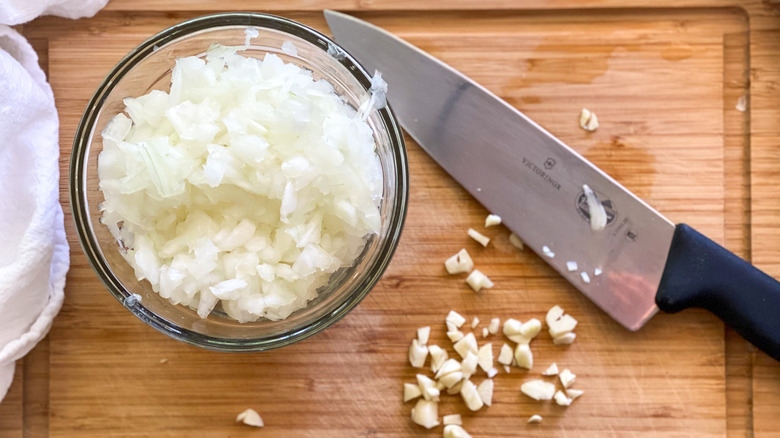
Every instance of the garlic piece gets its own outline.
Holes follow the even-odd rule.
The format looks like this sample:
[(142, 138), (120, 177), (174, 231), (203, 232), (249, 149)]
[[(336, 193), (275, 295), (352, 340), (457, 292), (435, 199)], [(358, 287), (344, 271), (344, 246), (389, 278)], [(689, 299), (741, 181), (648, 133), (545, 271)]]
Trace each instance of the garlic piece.
[(483, 235), (477, 231), (471, 228), (469, 228), (467, 232), (468, 235), (473, 239), (482, 245), (483, 247), (487, 247), (488, 244), (490, 240), (487, 236)]
[[(452, 395), (459, 394), (462, 386), (463, 381), (461, 377), (452, 387), (451, 387), (447, 389), (447, 394)], [(445, 378), (449, 378), (449, 376), (454, 376), (453, 378), (461, 374), (459, 373), (454, 373), (445, 377)]]
[[(447, 388), (451, 389), (455, 388), (459, 383), (463, 381), (463, 374), (461, 371), (457, 371), (445, 375), (438, 380)], [(448, 391), (451, 395), (453, 392)]]
[(445, 320), (445, 322), (451, 323), (457, 328), (459, 328), (466, 322), (466, 318), (465, 318), (453, 310), (451, 310), (447, 316)]
[(494, 377), (498, 374), (498, 370), (495, 368), (491, 368), (487, 373), (487, 377), (492, 379)]
[(500, 216), (494, 214), (490, 214), (486, 217), (485, 224), (485, 228), (489, 227), (499, 225), (503, 222)]
[(236, 422), (242, 422), (247, 425), (260, 428), (260, 427), (264, 427), (264, 423), (261, 417), (258, 412), (250, 408), (238, 414), (236, 418)]
[(491, 334), (495, 334), (498, 332), (500, 325), (500, 319), (498, 318), (492, 318), (490, 322), (488, 328), (489, 333)]
[(465, 249), (461, 249), (458, 253), (447, 259), (444, 264), (448, 273), (452, 275), (462, 273), (468, 273), (473, 269), (474, 265), (473, 261), (468, 253)]
[(569, 315), (564, 313), (563, 309), (556, 305), (547, 312), (546, 321), (549, 328), (549, 333), (553, 339), (570, 332), (574, 330), (578, 322), (578, 321)]
[(437, 345), (431, 345), (429, 348), (429, 353), (431, 357), (431, 369), (433, 373), (436, 373), (442, 365), (448, 358), (448, 353), (443, 349)]
[(511, 369), (509, 365), (504, 365), (503, 367), (506, 373), (509, 374)]
[(426, 345), (429, 339), (431, 328), (430, 326), (428, 326), (424, 327), (418, 328), (417, 333), (417, 338), (420, 345)]
[(480, 320), (476, 317), (474, 317), (471, 324), (471, 328), (474, 329), (479, 325)]
[(476, 372), (478, 364), (478, 356), (471, 351), (468, 351), (466, 356), (461, 363), (461, 370), (463, 374), (463, 379), (469, 379)]
[(545, 320), (549, 327), (552, 323), (560, 318), (564, 314), (564, 310), (559, 306), (557, 305), (553, 307), (547, 312)]
[(564, 388), (568, 389), (576, 380), (576, 375), (572, 373), (569, 369), (563, 369), (559, 374), (560, 381)]
[(599, 123), (596, 114), (589, 110), (585, 108), (583, 108), (579, 117), (579, 124), (581, 128), (587, 131), (593, 132), (599, 127)]
[(413, 339), (408, 353), (409, 361), (412, 367), (417, 368), (423, 368), (426, 358), (428, 354), (428, 348), (424, 345), (420, 345), (418, 339)]
[(464, 429), (459, 425), (448, 425), (444, 427), (443, 434), (443, 438), (472, 438), (470, 434)]
[(469, 333), (460, 340), (455, 343), (453, 347), (460, 356), (465, 359), (469, 351), (475, 354), (478, 353), (477, 342), (475, 337), (473, 333)]
[(434, 387), (428, 387), (430, 388), (426, 388), (424, 394), (423, 392), (423, 397), (427, 400), (438, 402), (440, 401), (440, 391), (438, 388)]
[(461, 389), (461, 395), (468, 408), (472, 411), (477, 411), (483, 407), (484, 403), (480, 397), (478, 393), (477, 388), (470, 380), (464, 380)]
[(512, 245), (520, 250), (524, 250), (524, 245), (522, 241), (516, 234), (512, 233), (509, 237), (509, 241)]
[(552, 363), (542, 374), (544, 376), (553, 376), (558, 375), (559, 371), (559, 370), (556, 363)]
[(488, 407), (492, 405), (492, 398), (493, 394), (494, 382), (492, 379), (485, 379), (477, 386), (477, 391), (484, 404)]
[(547, 246), (546, 245), (542, 247), (542, 251), (544, 255), (550, 258), (554, 258), (555, 257), (555, 253)]
[(510, 319), (505, 322), (503, 332), (511, 340), (520, 344), (528, 344), (541, 330), (541, 322), (534, 318), (525, 323), (521, 323), (515, 319)]
[(528, 344), (518, 344), (516, 348), (514, 353), (514, 357), (517, 363), (517, 366), (521, 368), (532, 369), (533, 365), (533, 357), (532, 353)]
[(583, 271), (579, 273), (584, 283), (589, 284), (591, 281), (590, 277), (588, 273), (584, 271)]
[(559, 390), (555, 393), (554, 397), (555, 403), (561, 406), (570, 406), (572, 402), (572, 399), (567, 397), (563, 392)]
[(511, 365), (513, 357), (513, 353), (512, 348), (506, 343), (502, 345), (499, 356), (497, 360), (500, 364), (507, 365)]
[(403, 399), (404, 403), (419, 397), (423, 395), (419, 386), (420, 385), (409, 383), (404, 383), (404, 390)]
[(413, 422), (426, 428), (426, 429), (430, 429), (439, 425), (438, 416), (438, 403), (428, 400), (420, 399), (411, 411), (411, 418)]
[(463, 339), (464, 335), (462, 332), (458, 331), (451, 331), (446, 334), (451, 341), (451, 342), (455, 343)]
[(527, 422), (530, 424), (541, 423), (543, 419), (543, 417), (539, 415), (532, 415), (528, 420)]
[(566, 389), (566, 393), (569, 398), (573, 400), (574, 400), (583, 395), (584, 391), (575, 389)]
[(473, 292), (479, 292), (482, 288), (488, 289), (492, 288), (494, 284), (487, 276), (477, 269), (474, 269), (469, 275), (466, 279), (466, 283), (475, 291)]
[(502, 331), (505, 336), (511, 339), (512, 335), (513, 336), (521, 334), (522, 322), (519, 321), (512, 318), (509, 318), (504, 322)]
[(532, 380), (522, 384), (521, 388), (521, 392), (535, 400), (550, 400), (553, 398), (555, 391), (555, 385), (541, 380)]
[(567, 270), (570, 272), (576, 271), (578, 269), (578, 265), (576, 261), (567, 261), (566, 264)]
[(452, 414), (448, 415), (445, 415), (442, 422), (444, 426), (451, 425), (462, 425), (462, 418), (460, 414)]
[(440, 381), (436, 381), (435, 386), (434, 386), (437, 390), (441, 391), (445, 389), (446, 389), (446, 385), (445, 385), (441, 382)]
[(489, 331), (487, 327), (483, 327), (482, 331), (482, 335), (484, 339), (485, 338), (488, 337), (489, 333)]
[(488, 373), (493, 367), (493, 359), (492, 344), (489, 343), (482, 346), (478, 351), (477, 358), (478, 356), (478, 365), (484, 372)]
[(747, 95), (743, 95), (738, 98), (738, 100), (736, 106), (735, 105), (736, 110), (737, 110), (741, 112), (745, 112), (747, 108)]
[(602, 269), (598, 268), (595, 268), (594, 271), (594, 276), (599, 276), (603, 273)]
[(462, 371), (462, 367), (460, 362), (455, 359), (451, 358), (445, 361), (441, 366), (435, 376), (436, 379), (439, 379), (449, 374)]
[(421, 392), (424, 398), (425, 397), (427, 388), (433, 388), (436, 386), (436, 382), (430, 378), (422, 374), (416, 374), (416, 378)]
[(449, 321), (445, 321), (445, 324), (447, 328), (447, 332), (452, 332), (459, 331), (457, 326), (453, 323)]
[(571, 332), (570, 332), (559, 336), (553, 339), (554, 346), (555, 345), (568, 345), (573, 343), (576, 338), (576, 334)]
[(601, 201), (600, 201), (595, 193), (587, 184), (583, 184), (582, 188), (586, 197), (590, 220), (591, 229), (594, 231), (603, 231), (607, 224), (607, 216), (606, 211)]

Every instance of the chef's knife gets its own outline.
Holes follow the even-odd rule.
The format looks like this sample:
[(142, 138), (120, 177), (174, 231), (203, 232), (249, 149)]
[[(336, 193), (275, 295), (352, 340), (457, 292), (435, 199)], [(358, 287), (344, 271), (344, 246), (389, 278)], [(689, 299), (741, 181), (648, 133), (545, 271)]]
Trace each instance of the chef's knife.
[[(325, 17), (338, 43), (371, 72), (378, 69), (389, 84), (389, 101), (400, 123), (417, 143), (472, 195), (492, 212), (501, 216), (505, 225), (579, 290), (630, 331), (640, 329), (659, 309), (673, 313), (693, 306), (708, 309), (769, 355), (780, 361), (780, 283), (683, 223), (676, 226), (601, 170), (500, 98), (448, 65), (374, 25), (342, 13), (325, 10)], [(583, 183), (592, 187), (607, 212), (608, 222), (603, 231), (592, 231)], [(570, 271), (566, 263), (577, 262), (577, 270)]]

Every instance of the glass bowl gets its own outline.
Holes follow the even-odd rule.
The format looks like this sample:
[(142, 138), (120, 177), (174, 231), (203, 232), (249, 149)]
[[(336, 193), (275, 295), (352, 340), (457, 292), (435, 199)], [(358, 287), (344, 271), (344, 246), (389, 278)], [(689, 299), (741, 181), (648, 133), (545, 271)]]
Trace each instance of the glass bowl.
[[(327, 79), (346, 102), (356, 109), (370, 85), (370, 75), (347, 53), (324, 35), (302, 24), (280, 17), (257, 13), (225, 13), (196, 18), (171, 27), (150, 38), (132, 51), (113, 68), (97, 89), (82, 118), (75, 137), (70, 170), (70, 200), (81, 245), (97, 275), (114, 297), (136, 316), (155, 329), (175, 339), (204, 348), (222, 351), (263, 351), (291, 344), (323, 330), (343, 317), (365, 297), (384, 272), (396, 248), (406, 214), (408, 194), (408, 167), (402, 132), (389, 108), (372, 112), (367, 121), (373, 132), (384, 180), (380, 233), (368, 239), (365, 249), (352, 266), (336, 272), (319, 291), (320, 296), (282, 321), (261, 320), (241, 324), (215, 309), (207, 319), (200, 318), (196, 312), (183, 305), (174, 305), (153, 291), (148, 281), (138, 281), (131, 267), (120, 255), (117, 244), (106, 227), (100, 224), (98, 205), (104, 198), (98, 187), (97, 158), (102, 149), (101, 132), (112, 116), (124, 110), (124, 97), (143, 95), (154, 89), (169, 91), (171, 70), (177, 58), (204, 54), (212, 43), (228, 46), (244, 46), (246, 37), (245, 30), (252, 27), (260, 34), (252, 38), (250, 47), (238, 52), (246, 56), (261, 57), (270, 52), (311, 71), (314, 77)], [(290, 56), (280, 48), (285, 41), (291, 41), (297, 48), (297, 56)]]

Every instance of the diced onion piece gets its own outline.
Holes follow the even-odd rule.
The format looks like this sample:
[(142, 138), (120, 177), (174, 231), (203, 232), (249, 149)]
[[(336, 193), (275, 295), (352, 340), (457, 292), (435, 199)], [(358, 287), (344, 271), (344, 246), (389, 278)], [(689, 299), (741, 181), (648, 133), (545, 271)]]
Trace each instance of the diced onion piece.
[(509, 242), (515, 247), (521, 250), (525, 249), (524, 248), (524, 245), (522, 241), (518, 236), (513, 233), (509, 235)]
[(471, 274), (467, 277), (466, 282), (475, 292), (479, 292), (482, 288), (488, 289), (493, 288), (494, 284), (488, 277), (479, 270), (476, 269), (471, 272)]
[(468, 380), (464, 380), (461, 389), (461, 395), (467, 407), (472, 411), (477, 411), (483, 407), (484, 403), (480, 397), (476, 387), (472, 381)]
[(576, 338), (576, 334), (572, 332), (570, 332), (559, 336), (553, 339), (554, 346), (555, 345), (569, 345), (573, 343)]
[(566, 388), (566, 393), (569, 398), (573, 400), (577, 399), (579, 397), (584, 394), (584, 391), (575, 389), (568, 388), (567, 390)]
[(487, 246), (490, 240), (488, 237), (483, 235), (477, 231), (471, 228), (469, 228), (467, 232), (468, 235), (473, 239), (479, 243), (484, 247), (488, 247)]
[(478, 393), (483, 402), (487, 406), (491, 406), (493, 393), (494, 383), (492, 379), (485, 379), (478, 385), (477, 390)]
[(426, 358), (428, 354), (428, 348), (424, 345), (420, 345), (417, 339), (413, 339), (409, 349), (409, 360), (412, 367), (417, 368), (423, 368)]
[(555, 393), (554, 397), (555, 403), (561, 406), (570, 406), (572, 402), (572, 399), (566, 396), (566, 394), (559, 390)]
[(449, 322), (453, 324), (457, 327), (459, 328), (466, 322), (466, 318), (465, 318), (453, 310), (451, 310), (447, 316), (446, 318), (446, 322)]
[(501, 348), (499, 356), (497, 360), (500, 364), (507, 365), (511, 365), (513, 358), (513, 352), (511, 347), (507, 344), (503, 344)]
[(419, 397), (423, 395), (419, 385), (410, 383), (404, 383), (404, 390), (403, 399), (404, 403)]
[(260, 428), (264, 426), (264, 423), (260, 415), (255, 410), (250, 408), (238, 414), (236, 418), (236, 422), (242, 422), (247, 425)]
[(546, 245), (542, 247), (542, 251), (544, 255), (550, 258), (554, 258), (555, 257), (555, 253), (547, 246)]
[(465, 249), (461, 249), (458, 253), (447, 259), (444, 264), (446, 269), (449, 274), (453, 275), (461, 273), (468, 273), (473, 269), (474, 265), (473, 261), (468, 253)]
[(486, 217), (485, 224), (485, 228), (493, 226), (500, 225), (502, 221), (500, 216), (494, 214), (490, 214)]
[(594, 192), (587, 184), (583, 184), (583, 190), (586, 197), (590, 219), (590, 223), (592, 231), (601, 231), (606, 227), (607, 221), (607, 216), (606, 211), (602, 203)]
[(535, 400), (552, 400), (556, 390), (554, 384), (540, 380), (532, 380), (522, 384), (521, 389), (522, 393)]
[(567, 263), (566, 261), (567, 270), (570, 272), (576, 271), (578, 269), (578, 265), (576, 261), (568, 261)]
[(558, 375), (559, 371), (556, 363), (552, 363), (542, 374), (544, 376), (553, 376)]
[(424, 327), (418, 328), (417, 333), (419, 344), (423, 345), (427, 344), (429, 339), (431, 328), (430, 326), (426, 326)]
[(464, 429), (459, 425), (453, 425), (448, 425), (444, 427), (443, 432), (443, 438), (472, 438), (472, 436)]
[(443, 349), (437, 345), (432, 345), (427, 348), (429, 348), (429, 352), (431, 359), (431, 369), (433, 373), (438, 372), (443, 363), (448, 359), (448, 353)]
[(471, 328), (474, 329), (479, 325), (480, 320), (476, 317), (474, 317), (471, 324)]
[(478, 364), (481, 369), (486, 373), (490, 371), (493, 367), (493, 357), (492, 344), (488, 343), (479, 348), (477, 355), (478, 357)]
[(463, 379), (468, 379), (476, 372), (478, 365), (478, 356), (474, 353), (472, 351), (468, 351), (465, 357), (461, 363), (461, 370), (463, 374)]
[(451, 414), (449, 415), (445, 415), (443, 418), (443, 425), (447, 426), (448, 425), (462, 425), (462, 418), (460, 414)]
[(559, 378), (563, 387), (567, 389), (574, 383), (576, 379), (576, 375), (568, 369), (563, 369), (559, 374)]
[(476, 339), (473, 333), (469, 333), (462, 338), (462, 339), (455, 343), (453, 347), (460, 356), (465, 359), (468, 353), (471, 352), (475, 354), (478, 353), (478, 348)]
[(498, 332), (500, 325), (500, 319), (498, 318), (492, 318), (490, 322), (488, 328), (489, 333), (491, 334), (495, 334)]
[(528, 344), (518, 344), (516, 348), (514, 353), (514, 357), (518, 367), (528, 369), (532, 369), (533, 365), (533, 357), (532, 353)]
[(539, 415), (536, 414), (529, 417), (527, 423), (532, 424), (540, 423), (543, 421), (543, 417)]
[(438, 416), (438, 403), (428, 400), (420, 399), (411, 411), (411, 418), (414, 423), (426, 428), (426, 429), (430, 429), (439, 425)]

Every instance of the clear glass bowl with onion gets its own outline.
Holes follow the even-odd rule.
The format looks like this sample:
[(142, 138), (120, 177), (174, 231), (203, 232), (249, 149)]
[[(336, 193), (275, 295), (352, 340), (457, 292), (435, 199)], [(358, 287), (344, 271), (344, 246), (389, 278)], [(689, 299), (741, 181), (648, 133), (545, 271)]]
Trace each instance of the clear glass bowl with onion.
[[(105, 78), (93, 96), (82, 118), (75, 137), (70, 170), (70, 199), (80, 243), (91, 265), (109, 292), (133, 314), (155, 329), (177, 340), (208, 349), (233, 352), (263, 351), (288, 345), (308, 337), (330, 326), (349, 312), (367, 295), (386, 269), (398, 243), (406, 214), (408, 195), (408, 168), (402, 132), (389, 107), (372, 111), (366, 120), (372, 131), (381, 167), (383, 184), (380, 212), (381, 224), (379, 233), (369, 236), (362, 252), (351, 266), (341, 268), (331, 275), (326, 285), (319, 289), (317, 297), (285, 319), (274, 321), (262, 318), (256, 321), (241, 323), (229, 317), (217, 306), (206, 319), (187, 306), (173, 304), (153, 291), (149, 281), (137, 279), (133, 269), (119, 252), (118, 242), (101, 222), (100, 204), (104, 198), (97, 173), (98, 157), (103, 148), (102, 132), (111, 118), (125, 109), (124, 98), (142, 96), (153, 90), (169, 91), (172, 69), (177, 58), (203, 55), (211, 45), (240, 46), (245, 45), (247, 29), (256, 29), (258, 34), (240, 55), (262, 59), (266, 53), (274, 53), (288, 63), (293, 63), (312, 72), (314, 79), (322, 78), (332, 84), (337, 94), (350, 106), (357, 110), (371, 85), (371, 76), (347, 53), (324, 35), (304, 25), (284, 18), (258, 13), (224, 13), (192, 19), (162, 31), (141, 44), (120, 61)], [(297, 53), (292, 54), (282, 48), (286, 42), (295, 45)]]

